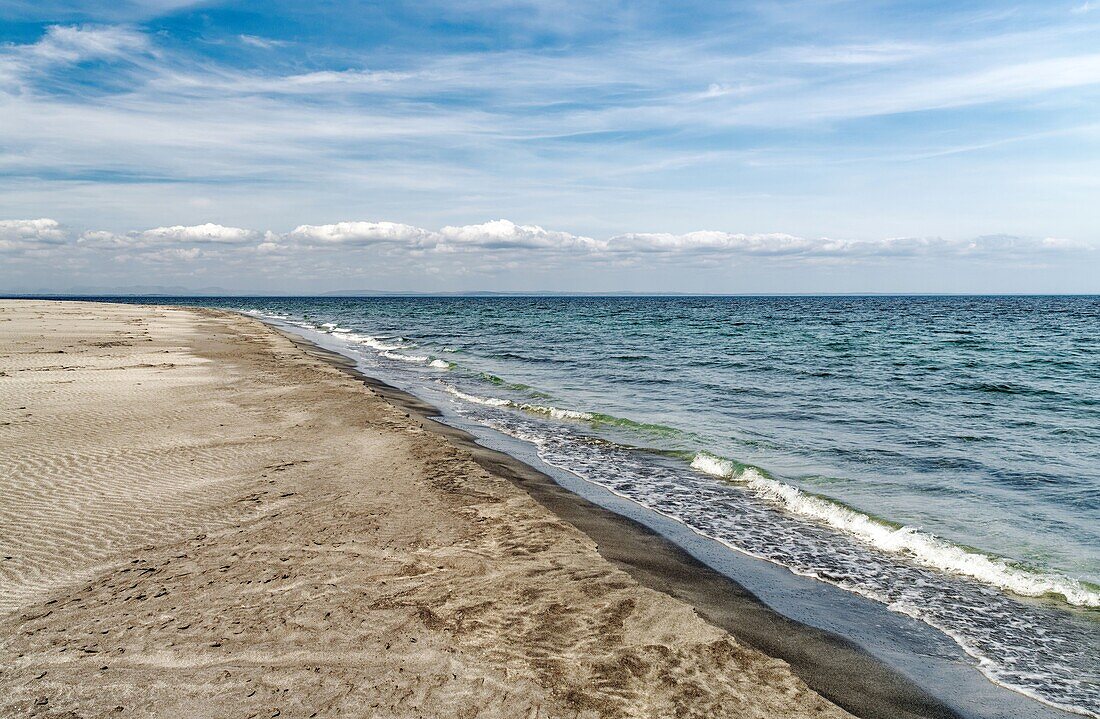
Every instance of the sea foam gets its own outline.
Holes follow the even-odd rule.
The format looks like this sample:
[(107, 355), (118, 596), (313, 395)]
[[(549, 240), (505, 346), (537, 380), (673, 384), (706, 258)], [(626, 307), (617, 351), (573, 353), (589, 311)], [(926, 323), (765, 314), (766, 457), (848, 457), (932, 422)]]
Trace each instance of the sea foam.
[(389, 359), (408, 362), (423, 363), (428, 361), (430, 357), (419, 355), (412, 355), (399, 353), (386, 350), (379, 353), (380, 355)]
[(563, 419), (587, 421), (592, 419), (593, 415), (591, 413), (548, 406), (528, 403), (518, 403), (507, 399), (477, 396), (466, 393), (449, 385), (445, 385), (446, 391), (462, 400), (481, 405), (496, 407), (507, 407), (549, 416), (555, 419)]
[(346, 339), (379, 351), (392, 351), (400, 348), (401, 345), (384, 342), (373, 336), (356, 333), (349, 333), (344, 335)]
[(855, 536), (881, 550), (905, 556), (925, 566), (967, 576), (1022, 596), (1035, 597), (1058, 594), (1068, 603), (1079, 607), (1100, 608), (1100, 593), (1069, 577), (1037, 572), (1015, 566), (1005, 559), (967, 550), (931, 534), (908, 526), (895, 527), (837, 503), (805, 492), (795, 487), (770, 478), (754, 467), (746, 467), (739, 471), (733, 461), (700, 451), (690, 465), (701, 472), (742, 482), (758, 496), (777, 503), (791, 513), (821, 521), (833, 528)]

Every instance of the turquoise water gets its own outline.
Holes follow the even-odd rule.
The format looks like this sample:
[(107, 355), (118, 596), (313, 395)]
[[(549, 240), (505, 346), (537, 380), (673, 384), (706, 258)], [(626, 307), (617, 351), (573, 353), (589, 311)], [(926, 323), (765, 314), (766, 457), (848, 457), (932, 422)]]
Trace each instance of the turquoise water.
[(874, 599), (942, 630), (972, 654), (990, 678), (1052, 704), (1089, 714), (1100, 710), (1100, 297), (842, 297), (836, 298), (237, 298), (200, 301), (279, 318), (332, 335), (360, 358), (365, 370), (442, 397), (465, 417), (534, 444), (543, 460), (656, 510), (730, 546)]

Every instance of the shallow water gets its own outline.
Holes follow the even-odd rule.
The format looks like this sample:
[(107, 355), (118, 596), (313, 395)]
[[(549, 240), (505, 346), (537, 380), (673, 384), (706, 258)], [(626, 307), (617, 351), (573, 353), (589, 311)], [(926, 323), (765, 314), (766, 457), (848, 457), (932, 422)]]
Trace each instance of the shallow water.
[(868, 298), (228, 298), (197, 301), (279, 317), (331, 334), (361, 356), (366, 368), (446, 392), (459, 414), (534, 444), (543, 460), (653, 509), (729, 546), (887, 604), (944, 631), (974, 657), (989, 677), (1049, 703), (1085, 713), (1100, 713), (1100, 373), (1100, 299), (1083, 297), (876, 297)]

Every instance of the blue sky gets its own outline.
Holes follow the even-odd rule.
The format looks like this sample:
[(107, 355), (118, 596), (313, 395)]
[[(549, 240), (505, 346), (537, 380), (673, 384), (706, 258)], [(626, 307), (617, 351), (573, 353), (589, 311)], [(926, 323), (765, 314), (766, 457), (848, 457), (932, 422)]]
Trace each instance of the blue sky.
[(501, 0), (401, 3), (0, 0), (0, 291), (163, 284), (251, 291), (309, 292), (351, 288), (436, 290), (520, 289), (748, 292), (1097, 292), (1100, 281), (1100, 2), (846, 2), (842, 1), (622, 3)]

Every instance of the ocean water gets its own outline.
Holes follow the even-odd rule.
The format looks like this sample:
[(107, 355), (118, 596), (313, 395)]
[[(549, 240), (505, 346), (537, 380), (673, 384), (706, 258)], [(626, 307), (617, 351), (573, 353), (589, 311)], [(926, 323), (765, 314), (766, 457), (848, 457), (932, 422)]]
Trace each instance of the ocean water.
[(445, 395), (458, 414), (535, 445), (542, 460), (668, 516), (737, 550), (868, 597), (940, 629), (965, 649), (989, 678), (1047, 703), (1087, 715), (1100, 716), (1100, 297), (426, 298), (231, 298), (198, 301), (273, 317), (330, 334), (360, 359), (366, 371)]

